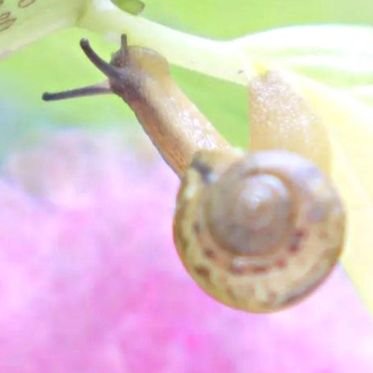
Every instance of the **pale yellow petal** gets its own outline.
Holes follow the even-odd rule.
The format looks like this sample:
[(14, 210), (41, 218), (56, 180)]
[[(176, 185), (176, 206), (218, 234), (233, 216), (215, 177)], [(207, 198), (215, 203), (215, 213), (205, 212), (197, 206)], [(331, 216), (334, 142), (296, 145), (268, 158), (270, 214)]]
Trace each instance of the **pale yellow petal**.
[(332, 149), (332, 176), (344, 200), (346, 206), (348, 221), (347, 240), (342, 262), (362, 297), (373, 312), (373, 178), (373, 110), (356, 101), (348, 95), (304, 79), (302, 85), (305, 95), (314, 108), (315, 112), (322, 117), (329, 132)]
[[(334, 89), (297, 75), (284, 71), (272, 72), (259, 65), (259, 76), (251, 81), (249, 85), (250, 102), (251, 150), (260, 150), (279, 147), (299, 153), (319, 165), (333, 180), (345, 204), (347, 220), (347, 229), (345, 249), (341, 260), (361, 296), (373, 312), (373, 231), (373, 110), (355, 99), (344, 91)], [(372, 235), (369, 229), (372, 225)]]

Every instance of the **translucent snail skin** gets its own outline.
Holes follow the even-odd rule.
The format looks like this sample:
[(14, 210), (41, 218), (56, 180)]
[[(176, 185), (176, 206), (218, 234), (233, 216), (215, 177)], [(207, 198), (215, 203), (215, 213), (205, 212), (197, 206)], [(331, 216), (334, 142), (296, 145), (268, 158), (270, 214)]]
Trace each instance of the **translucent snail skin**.
[[(94, 51), (87, 40), (81, 40), (81, 48), (94, 65), (107, 76), (108, 81), (102, 84), (56, 93), (45, 93), (42, 98), (47, 101), (105, 93), (116, 93), (131, 107), (145, 131), (165, 160), (181, 179), (174, 221), (174, 239), (178, 253), (187, 270), (203, 290), (219, 301), (232, 307), (252, 312), (270, 312), (282, 309), (301, 300), (321, 283), (335, 266), (343, 245), (345, 220), (344, 209), (337, 193), (330, 181), (321, 170), (327, 169), (324, 155), (314, 151), (316, 141), (322, 153), (328, 151), (320, 126), (307, 125), (300, 132), (287, 122), (278, 135), (275, 128), (257, 129), (258, 142), (269, 149), (250, 153), (233, 148), (215, 129), (182, 92), (171, 78), (167, 61), (155, 51), (139, 47), (129, 47), (123, 35), (121, 49), (114, 54), (110, 63), (105, 62)], [(261, 81), (257, 81), (252, 91), (260, 87)], [(300, 148), (304, 157), (294, 151)], [(311, 160), (313, 154), (321, 159)], [(278, 144), (281, 149), (271, 149)]]

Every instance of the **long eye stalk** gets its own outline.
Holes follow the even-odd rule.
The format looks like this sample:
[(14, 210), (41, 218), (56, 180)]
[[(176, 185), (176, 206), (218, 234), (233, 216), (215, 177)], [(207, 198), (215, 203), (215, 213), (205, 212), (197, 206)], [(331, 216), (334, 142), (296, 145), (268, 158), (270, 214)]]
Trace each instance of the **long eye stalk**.
[(104, 83), (90, 86), (59, 92), (51, 93), (45, 92), (42, 96), (43, 101), (51, 101), (67, 99), (79, 97), (90, 96), (95, 95), (108, 94), (112, 93), (112, 92), (107, 82)]
[[(98, 84), (84, 87), (60, 92), (53, 93), (45, 92), (42, 96), (43, 101), (50, 101), (74, 98), (79, 97), (113, 93), (108, 82)], [(92, 48), (88, 40), (82, 39), (80, 42), (80, 47), (91, 62), (110, 79), (118, 79), (120, 76), (119, 68), (103, 60)], [(121, 58), (125, 61), (127, 46), (126, 37), (122, 36)]]
[(86, 39), (81, 39), (80, 44), (81, 48), (91, 62), (102, 72), (109, 78), (113, 78), (118, 77), (119, 73), (118, 69), (116, 67), (105, 61), (94, 51), (90, 45), (89, 41)]

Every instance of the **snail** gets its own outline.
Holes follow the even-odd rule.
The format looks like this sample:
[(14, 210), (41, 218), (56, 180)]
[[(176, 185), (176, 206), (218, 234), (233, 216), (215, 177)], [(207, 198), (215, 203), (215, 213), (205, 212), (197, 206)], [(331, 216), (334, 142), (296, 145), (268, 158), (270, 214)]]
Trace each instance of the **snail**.
[[(134, 46), (128, 47), (126, 37), (122, 36), (120, 50), (114, 54), (109, 64), (100, 58), (85, 39), (81, 40), (81, 48), (90, 60), (109, 79), (105, 83), (58, 93), (45, 93), (42, 98), (47, 101), (105, 93), (113, 93), (121, 97), (132, 109), (146, 132), (165, 160), (181, 179), (181, 185), (178, 193), (174, 223), (174, 239), (178, 253), (185, 267), (201, 288), (217, 300), (231, 307), (251, 312), (273, 312), (300, 301), (323, 281), (335, 266), (343, 246), (345, 218), (342, 202), (331, 182), (321, 169), (328, 166), (318, 164), (307, 151), (314, 144), (297, 145), (309, 159), (291, 151), (291, 131), (273, 142), (281, 149), (259, 149), (274, 146), (268, 139), (252, 153), (236, 149), (227, 142), (189, 100), (172, 80), (166, 59), (153, 50)], [(319, 131), (314, 127), (310, 126), (307, 131)], [(297, 141), (303, 139), (298, 130)], [(271, 136), (271, 131), (267, 131), (265, 136)]]

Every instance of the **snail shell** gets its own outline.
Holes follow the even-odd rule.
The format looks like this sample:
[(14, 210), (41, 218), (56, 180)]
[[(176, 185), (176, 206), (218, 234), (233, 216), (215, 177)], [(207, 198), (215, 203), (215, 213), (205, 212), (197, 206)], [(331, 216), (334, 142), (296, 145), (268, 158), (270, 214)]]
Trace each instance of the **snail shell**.
[(300, 300), (321, 283), (335, 265), (341, 251), (343, 243), (345, 215), (339, 197), (329, 181), (312, 163), (297, 155), (286, 151), (265, 151), (252, 154), (237, 154), (227, 157), (226, 153), (205, 151), (197, 153), (183, 179), (178, 198), (174, 222), (174, 237), (178, 252), (188, 272), (206, 292), (218, 300), (232, 307), (253, 312), (269, 312), (281, 309)]

